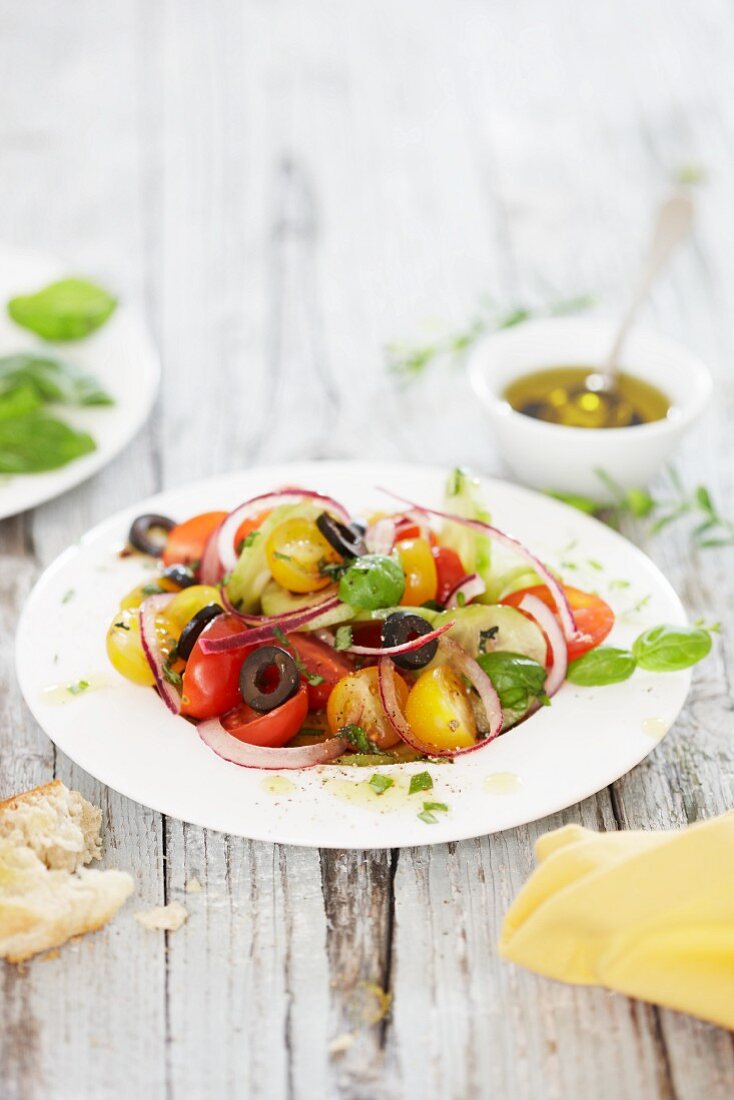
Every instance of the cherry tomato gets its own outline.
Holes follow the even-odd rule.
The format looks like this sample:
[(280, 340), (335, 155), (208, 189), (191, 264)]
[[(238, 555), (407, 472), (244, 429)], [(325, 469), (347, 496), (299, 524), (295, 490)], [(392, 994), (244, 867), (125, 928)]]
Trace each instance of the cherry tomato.
[(419, 524), (408, 519), (402, 519), (398, 521), (395, 538), (396, 544), (407, 539), (426, 538), (432, 547), (436, 545), (436, 537), (433, 531), (422, 527)]
[(243, 542), (247, 537), (251, 533), (259, 528), (267, 517), (271, 514), (272, 509), (268, 509), (244, 520), (237, 530), (234, 540), (234, 546), (238, 553)]
[(436, 566), (437, 574), (437, 593), (436, 598), (439, 603), (445, 604), (451, 591), (467, 573), (457, 552), (450, 547), (436, 546), (432, 551)]
[(154, 677), (142, 647), (140, 632), (139, 616), (136, 609), (126, 609), (118, 612), (114, 617), (107, 632), (106, 647), (109, 659), (115, 669), (128, 680), (140, 685), (149, 686), (154, 683)]
[(176, 594), (166, 606), (163, 613), (170, 625), (177, 638), (190, 620), (204, 607), (213, 604), (223, 606), (220, 588), (208, 585), (193, 585)]
[(353, 665), (349, 658), (316, 639), (300, 633), (294, 633), (287, 636), (290, 646), (309, 674), (322, 678), (322, 682), (316, 684), (308, 683), (308, 694), (309, 710), (316, 711), (324, 709), (335, 685), (339, 680), (353, 671)]
[(410, 691), (403, 712), (416, 737), (425, 745), (439, 749), (452, 749), (468, 747), (476, 742), (477, 736), (476, 724), (467, 690), (458, 676), (449, 666), (442, 665), (436, 668), (424, 671)]
[[(381, 748), (390, 748), (401, 740), (394, 731), (382, 706), (379, 693), (377, 668), (372, 666), (351, 674), (339, 680), (329, 696), (327, 707), (327, 717), (331, 731), (335, 734), (344, 725), (356, 725), (361, 727), (371, 741)], [(396, 675), (396, 687), (399, 706), (403, 709), (407, 701), (409, 688), (400, 677)]]
[(266, 551), (269, 568), (274, 579), (286, 589), (295, 593), (307, 593), (316, 591), (332, 583), (332, 578), (320, 572), (320, 563), (325, 562), (335, 563), (341, 560), (337, 553), (320, 532), (315, 522), (304, 518), (295, 517), (278, 524), (267, 539)]
[(206, 544), (210, 536), (227, 516), (228, 512), (214, 511), (195, 516), (173, 528), (168, 536), (162, 557), (164, 565), (180, 563), (184, 564), (201, 561)]
[(243, 702), (221, 718), (221, 723), (231, 735), (248, 744), (270, 747), (282, 747), (296, 735), (306, 718), (308, 711), (308, 693), (306, 685), (302, 683), (297, 693), (280, 706), (265, 714), (259, 713)]
[[(569, 586), (563, 585), (564, 590), (581, 633), (588, 636), (587, 640), (568, 642), (568, 656), (571, 662), (598, 645), (609, 635), (616, 619), (613, 610), (600, 597)], [(542, 584), (514, 592), (503, 598), (500, 603), (517, 608), (525, 595), (530, 594), (538, 597), (555, 611), (555, 602), (549, 589)]]
[(221, 715), (242, 703), (239, 685), (239, 674), (245, 656), (257, 646), (249, 645), (222, 653), (205, 655), (201, 651), (200, 642), (203, 637), (216, 638), (228, 636), (242, 631), (242, 623), (234, 616), (222, 614), (210, 622), (204, 629), (194, 645), (183, 674), (182, 701), (182, 714), (197, 718), (208, 718)]
[(422, 538), (400, 540), (396, 545), (398, 556), (405, 575), (405, 590), (400, 603), (405, 606), (419, 606), (429, 600), (436, 598), (438, 580), (436, 563), (429, 542)]

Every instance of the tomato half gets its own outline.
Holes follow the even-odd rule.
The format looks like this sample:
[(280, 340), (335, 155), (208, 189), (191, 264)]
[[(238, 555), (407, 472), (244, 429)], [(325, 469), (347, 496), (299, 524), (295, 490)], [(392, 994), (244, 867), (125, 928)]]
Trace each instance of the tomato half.
[[(346, 676), (337, 683), (330, 695), (327, 707), (327, 718), (331, 732), (336, 734), (342, 726), (356, 725), (362, 728), (369, 739), (380, 748), (387, 749), (397, 744), (401, 740), (393, 729), (382, 705), (379, 692), (377, 667), (372, 666)], [(396, 689), (399, 706), (403, 710), (408, 697), (408, 687), (401, 677), (396, 676)]]
[[(609, 634), (614, 624), (615, 616), (610, 606), (598, 596), (567, 585), (562, 585), (574, 615), (579, 631), (587, 637), (582, 641), (572, 641), (568, 643), (568, 657), (571, 662), (600, 644)], [(514, 592), (503, 598), (500, 603), (517, 608), (526, 594), (535, 595), (555, 611), (555, 602), (549, 589), (542, 584)]]
[(185, 564), (201, 560), (208, 539), (229, 513), (221, 511), (214, 511), (198, 515), (174, 527), (169, 533), (162, 556), (163, 564), (168, 565), (179, 563)]
[(400, 603), (404, 606), (418, 606), (437, 597), (437, 568), (429, 541), (422, 538), (413, 539), (402, 539), (396, 543), (397, 554), (405, 575), (405, 589)]
[(436, 566), (438, 583), (436, 597), (439, 603), (444, 604), (453, 588), (466, 576), (466, 571), (457, 552), (451, 548), (442, 546), (435, 546), (432, 551)]
[(242, 622), (232, 615), (222, 614), (210, 622), (204, 629), (195, 643), (183, 674), (182, 699), (182, 714), (197, 718), (208, 718), (221, 715), (242, 703), (239, 685), (239, 674), (244, 658), (257, 646), (249, 645), (222, 653), (205, 655), (201, 651), (200, 643), (202, 637), (219, 638), (242, 632)]
[(234, 540), (234, 546), (238, 553), (242, 544), (249, 534), (258, 529), (271, 513), (272, 509), (268, 509), (244, 520), (237, 530)]
[(308, 711), (308, 691), (306, 685), (302, 683), (297, 693), (280, 706), (263, 715), (242, 702), (221, 719), (222, 725), (231, 735), (248, 744), (269, 747), (282, 747), (296, 735), (306, 719)]
[(316, 639), (300, 633), (294, 633), (287, 636), (291, 648), (305, 667), (306, 671), (314, 676), (323, 678), (323, 682), (316, 684), (308, 683), (308, 701), (310, 710), (317, 711), (325, 708), (334, 686), (339, 680), (353, 671), (353, 664), (349, 658)]

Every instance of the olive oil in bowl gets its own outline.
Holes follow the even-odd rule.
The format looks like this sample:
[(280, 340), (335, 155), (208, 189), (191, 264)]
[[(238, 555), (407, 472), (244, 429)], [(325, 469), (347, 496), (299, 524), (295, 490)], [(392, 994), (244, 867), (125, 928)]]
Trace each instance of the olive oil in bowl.
[(621, 372), (617, 376), (614, 392), (604, 391), (602, 378), (595, 368), (582, 366), (558, 366), (525, 374), (514, 380), (504, 389), (503, 397), (515, 411), (532, 418), (570, 427), (596, 429), (629, 427), (665, 420), (671, 411), (671, 402), (661, 390), (637, 377)]

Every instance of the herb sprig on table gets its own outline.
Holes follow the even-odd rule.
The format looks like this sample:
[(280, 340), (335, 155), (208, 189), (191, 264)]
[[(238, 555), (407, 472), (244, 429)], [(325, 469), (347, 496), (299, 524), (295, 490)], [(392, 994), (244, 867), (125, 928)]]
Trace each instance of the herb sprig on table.
[(696, 548), (703, 549), (734, 545), (734, 522), (721, 514), (708, 488), (702, 484), (690, 489), (685, 486), (676, 469), (671, 467), (668, 471), (669, 488), (657, 497), (645, 488), (622, 489), (604, 470), (597, 470), (596, 475), (613, 498), (612, 503), (602, 503), (589, 497), (552, 491), (548, 494), (587, 514), (594, 515), (616, 528), (626, 518), (649, 521), (648, 534), (656, 535), (674, 523), (687, 519), (693, 523), (690, 533), (691, 542)]
[(542, 308), (532, 308), (525, 306), (503, 308), (488, 299), (482, 302), (473, 316), (462, 326), (456, 330), (434, 340), (415, 344), (396, 342), (386, 347), (387, 365), (390, 372), (406, 380), (416, 378), (424, 374), (427, 369), (439, 361), (454, 363), (461, 359), (481, 337), (491, 332), (510, 328), (529, 320), (541, 317), (558, 316), (579, 312), (591, 307), (595, 301), (589, 296), (585, 295), (559, 301)]

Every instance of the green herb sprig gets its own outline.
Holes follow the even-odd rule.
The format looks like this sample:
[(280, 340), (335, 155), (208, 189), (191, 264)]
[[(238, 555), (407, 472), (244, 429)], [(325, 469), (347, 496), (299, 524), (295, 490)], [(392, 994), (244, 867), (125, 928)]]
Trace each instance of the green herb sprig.
[(711, 634), (717, 627), (674, 625), (663, 624), (646, 630), (637, 637), (630, 650), (608, 646), (601, 646), (589, 651), (569, 665), (567, 678), (571, 683), (585, 687), (602, 686), (627, 681), (637, 668), (658, 673), (679, 671), (691, 667), (705, 658), (711, 650), (712, 642)]

